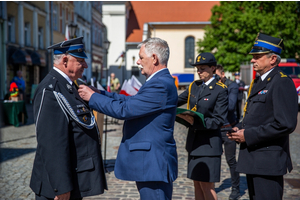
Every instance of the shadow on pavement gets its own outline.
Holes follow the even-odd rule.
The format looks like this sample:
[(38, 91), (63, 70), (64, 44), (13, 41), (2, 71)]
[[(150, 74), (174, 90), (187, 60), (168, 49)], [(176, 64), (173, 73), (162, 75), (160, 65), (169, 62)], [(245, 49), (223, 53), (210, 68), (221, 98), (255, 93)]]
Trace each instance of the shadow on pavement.
[(22, 156), (26, 154), (31, 153), (36, 151), (36, 148), (28, 148), (24, 149), (24, 148), (19, 149), (11, 148), (1, 148), (0, 151), (0, 163), (3, 162), (4, 162), (8, 160), (16, 158), (20, 156)]
[[(222, 191), (223, 190), (228, 189), (226, 188), (231, 188), (231, 178), (228, 178), (223, 180), (221, 185), (217, 188), (215, 188), (216, 193), (218, 193)], [(240, 185), (240, 193), (242, 197), (246, 192), (247, 188), (241, 187)], [(246, 177), (240, 176), (240, 183), (246, 183), (247, 181), (246, 182)]]

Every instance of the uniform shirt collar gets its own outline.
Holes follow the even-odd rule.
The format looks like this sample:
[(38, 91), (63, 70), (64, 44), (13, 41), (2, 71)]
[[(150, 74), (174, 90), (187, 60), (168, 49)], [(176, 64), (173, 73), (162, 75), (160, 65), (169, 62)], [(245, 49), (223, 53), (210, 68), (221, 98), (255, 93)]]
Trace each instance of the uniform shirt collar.
[(207, 87), (215, 78), (213, 77), (211, 78), (206, 82), (204, 83)]
[(261, 80), (263, 81), (274, 68), (271, 69), (262, 75), (261, 76)]
[(63, 72), (59, 69), (55, 67), (52, 68), (55, 70), (65, 78), (70, 84), (71, 86), (73, 83), (69, 77)]
[(167, 69), (168, 68), (165, 68), (161, 69), (152, 74), (146, 81), (146, 82), (150, 80), (154, 75), (163, 70)]

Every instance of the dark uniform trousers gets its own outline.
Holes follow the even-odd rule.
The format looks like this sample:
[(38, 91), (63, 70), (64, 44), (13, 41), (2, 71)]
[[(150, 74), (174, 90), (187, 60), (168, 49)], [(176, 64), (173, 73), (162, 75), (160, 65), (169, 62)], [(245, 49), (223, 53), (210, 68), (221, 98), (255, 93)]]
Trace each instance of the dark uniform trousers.
[(237, 162), (236, 159), (236, 143), (235, 141), (231, 141), (226, 135), (227, 132), (223, 132), (225, 131), (221, 132), (222, 136), (222, 140), (224, 145), (225, 155), (226, 160), (230, 168), (231, 180), (232, 188), (238, 188), (240, 184), (240, 177), (239, 172), (236, 171)]
[(244, 129), (245, 142), (240, 144), (239, 156), (236, 170), (241, 173), (245, 173), (247, 177), (247, 182), (249, 190), (249, 196), (251, 200), (281, 200), (283, 195), (283, 175), (292, 170), (292, 163), (289, 148), (289, 136), (295, 129), (297, 124), (298, 106), (298, 98), (293, 81), (276, 66), (265, 78), (262, 82), (259, 77), (250, 86), (251, 90), (247, 100), (245, 115), (242, 122), (236, 126), (240, 129)]
[[(271, 176), (255, 175), (247, 174), (246, 176), (247, 180), (249, 195), (250, 200), (281, 200), (283, 196), (283, 176)], [(273, 192), (268, 192), (268, 191), (272, 191)]]
[(226, 135), (227, 131), (222, 131), (222, 128), (229, 128), (236, 124), (237, 119), (235, 113), (236, 104), (238, 99), (239, 86), (234, 82), (228, 79), (226, 79), (224, 83), (228, 88), (228, 112), (227, 119), (226, 123), (229, 124), (226, 126), (221, 128), (222, 142), (223, 140), (225, 157), (228, 165), (230, 169), (231, 179), (232, 188), (239, 189), (240, 181), (240, 176), (238, 172), (236, 172), (237, 161), (236, 160), (236, 143), (235, 141), (231, 141)]

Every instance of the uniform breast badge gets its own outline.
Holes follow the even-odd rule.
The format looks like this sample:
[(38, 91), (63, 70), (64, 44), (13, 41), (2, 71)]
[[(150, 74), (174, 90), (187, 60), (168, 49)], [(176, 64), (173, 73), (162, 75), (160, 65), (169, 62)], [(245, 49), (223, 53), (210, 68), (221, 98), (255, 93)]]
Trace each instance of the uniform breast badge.
[(88, 118), (87, 118), (86, 114), (84, 117), (83, 115), (83, 121), (86, 122)]

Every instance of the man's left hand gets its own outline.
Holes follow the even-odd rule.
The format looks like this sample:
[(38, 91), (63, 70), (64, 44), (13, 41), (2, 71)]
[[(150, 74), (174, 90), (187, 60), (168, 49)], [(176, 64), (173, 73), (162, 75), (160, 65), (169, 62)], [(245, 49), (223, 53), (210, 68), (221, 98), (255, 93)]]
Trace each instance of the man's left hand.
[(87, 86), (83, 85), (80, 85), (78, 91), (79, 94), (82, 99), (86, 101), (89, 101), (92, 95), (93, 94), (95, 93), (92, 89)]
[(241, 143), (245, 142), (244, 131), (244, 129), (239, 130), (235, 131), (237, 132), (227, 133), (227, 136), (230, 140), (235, 141)]

